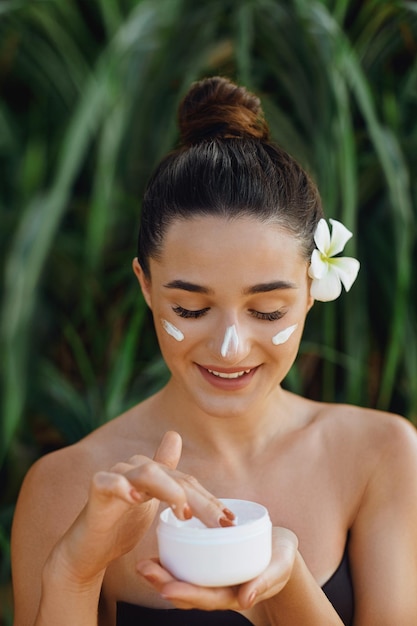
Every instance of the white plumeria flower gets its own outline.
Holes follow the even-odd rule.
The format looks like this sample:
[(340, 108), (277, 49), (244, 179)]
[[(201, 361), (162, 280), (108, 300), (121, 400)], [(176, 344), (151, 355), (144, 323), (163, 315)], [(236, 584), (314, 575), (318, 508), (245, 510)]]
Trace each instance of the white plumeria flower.
[(358, 274), (360, 264), (357, 259), (350, 257), (334, 257), (343, 251), (346, 243), (352, 237), (352, 233), (339, 221), (331, 219), (329, 220), (332, 226), (332, 235), (324, 218), (319, 220), (314, 237), (317, 248), (312, 252), (311, 261), (308, 273), (312, 280), (310, 292), (314, 299), (322, 302), (335, 300), (341, 293), (342, 285), (349, 291)]

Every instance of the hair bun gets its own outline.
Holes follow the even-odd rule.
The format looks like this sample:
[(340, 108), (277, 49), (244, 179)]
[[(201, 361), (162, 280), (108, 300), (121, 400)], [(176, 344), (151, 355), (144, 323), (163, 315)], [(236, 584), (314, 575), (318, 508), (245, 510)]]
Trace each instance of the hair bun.
[(242, 87), (236, 85), (227, 79), (220, 77), (211, 77), (194, 83), (180, 105), (178, 113), (179, 126), (182, 144), (191, 145), (213, 138), (254, 138), (264, 140), (269, 140), (269, 129), (264, 117), (259, 98)]

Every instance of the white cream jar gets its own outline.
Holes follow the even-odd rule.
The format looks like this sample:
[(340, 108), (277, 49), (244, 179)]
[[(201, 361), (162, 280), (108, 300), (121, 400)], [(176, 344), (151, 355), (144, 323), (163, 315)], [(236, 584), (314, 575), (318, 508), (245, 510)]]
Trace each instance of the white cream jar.
[(272, 526), (267, 509), (258, 503), (248, 501), (231, 499), (222, 499), (222, 503), (236, 515), (235, 526), (208, 528), (195, 518), (184, 522), (177, 519), (170, 508), (162, 511), (157, 529), (159, 556), (162, 565), (178, 579), (198, 585), (211, 587), (236, 585), (254, 578), (266, 568), (271, 558), (271, 548)]

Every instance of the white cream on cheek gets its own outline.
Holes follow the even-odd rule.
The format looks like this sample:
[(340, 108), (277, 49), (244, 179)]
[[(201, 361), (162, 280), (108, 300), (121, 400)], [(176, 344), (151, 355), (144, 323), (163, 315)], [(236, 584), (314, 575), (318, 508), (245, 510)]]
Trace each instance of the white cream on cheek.
[(235, 325), (227, 327), (224, 338), (221, 348), (221, 354), (223, 358), (232, 356), (236, 354), (239, 346), (239, 339)]
[(290, 337), (296, 329), (298, 326), (298, 324), (294, 324), (281, 331), (272, 337), (272, 343), (275, 345), (279, 345), (285, 343)]
[(184, 337), (184, 335), (178, 328), (168, 321), (162, 318), (161, 322), (163, 327), (167, 333), (169, 335), (179, 342), (183, 341)]

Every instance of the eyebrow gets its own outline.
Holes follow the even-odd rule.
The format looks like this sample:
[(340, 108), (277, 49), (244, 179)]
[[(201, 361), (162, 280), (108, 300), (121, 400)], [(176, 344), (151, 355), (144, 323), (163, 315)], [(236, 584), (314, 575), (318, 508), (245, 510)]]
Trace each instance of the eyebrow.
[[(279, 280), (265, 283), (260, 283), (244, 289), (243, 291), (244, 295), (253, 295), (261, 293), (265, 293), (277, 290), (295, 289), (298, 287), (294, 282)], [(180, 279), (176, 279), (164, 285), (165, 288), (182, 290), (194, 293), (207, 294), (212, 294), (214, 293), (212, 289)]]
[(251, 295), (261, 293), (265, 293), (277, 290), (295, 289), (298, 287), (295, 283), (288, 281), (279, 280), (266, 283), (262, 283), (246, 288), (243, 293), (246, 295)]
[(213, 290), (203, 286), (179, 279), (176, 279), (164, 285), (165, 288), (174, 289), (184, 290), (189, 292), (205, 294), (212, 294)]

